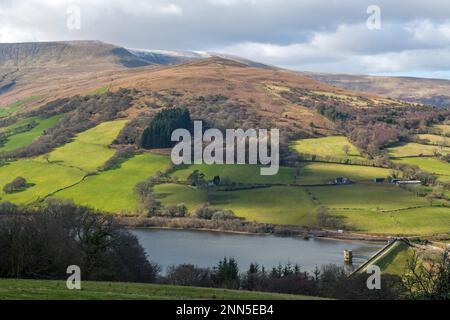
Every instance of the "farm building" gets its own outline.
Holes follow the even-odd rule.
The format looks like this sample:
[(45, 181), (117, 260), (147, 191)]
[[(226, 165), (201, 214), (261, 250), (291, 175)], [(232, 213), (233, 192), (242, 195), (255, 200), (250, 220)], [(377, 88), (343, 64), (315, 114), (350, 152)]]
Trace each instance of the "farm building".
[(419, 180), (401, 180), (396, 182), (397, 185), (419, 185), (423, 183)]
[(337, 185), (345, 185), (353, 183), (351, 181), (351, 180), (345, 177), (339, 177), (335, 178), (335, 179), (333, 183)]
[(374, 178), (373, 182), (374, 181), (376, 183), (384, 183), (386, 179), (384, 178)]

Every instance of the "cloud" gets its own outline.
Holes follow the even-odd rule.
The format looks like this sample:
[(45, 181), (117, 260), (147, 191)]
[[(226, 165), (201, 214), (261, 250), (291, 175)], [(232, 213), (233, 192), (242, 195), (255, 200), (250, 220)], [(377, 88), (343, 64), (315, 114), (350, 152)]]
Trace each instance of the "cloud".
[[(377, 0), (377, 4), (381, 9), (381, 30), (369, 30), (365, 23), (369, 16), (366, 11), (372, 0), (301, 0), (77, 0), (0, 0), (0, 42), (88, 39), (95, 39), (128, 47), (191, 50), (208, 50), (230, 53), (263, 62), (301, 70), (366, 73), (389, 72), (431, 72), (448, 70), (448, 48), (450, 44), (450, 2), (411, 0)], [(81, 30), (66, 29), (67, 8), (71, 5), (78, 5), (81, 11)]]

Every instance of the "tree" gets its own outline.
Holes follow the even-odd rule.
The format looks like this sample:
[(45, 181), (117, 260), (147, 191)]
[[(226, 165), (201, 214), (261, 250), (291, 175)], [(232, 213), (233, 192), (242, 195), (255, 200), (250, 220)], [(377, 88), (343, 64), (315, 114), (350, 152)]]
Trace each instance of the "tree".
[(426, 266), (416, 253), (408, 260), (407, 269), (402, 279), (403, 284), (407, 291), (408, 295), (411, 299), (444, 300), (450, 300), (450, 260), (449, 256), (450, 252), (448, 249), (435, 261), (429, 261)]
[(343, 152), (348, 156), (350, 151), (350, 146), (346, 144), (347, 145), (343, 145), (342, 148)]
[(205, 183), (205, 175), (198, 170), (194, 170), (188, 177), (187, 180), (190, 185), (200, 187), (204, 185)]
[(18, 176), (10, 183), (5, 185), (3, 189), (4, 192), (7, 193), (12, 193), (21, 191), (27, 188), (28, 186), (28, 184), (25, 178)]
[(183, 129), (192, 130), (192, 123), (188, 109), (178, 108), (167, 108), (169, 109), (164, 109), (155, 115), (155, 116), (151, 121), (148, 127), (143, 131), (141, 139), (141, 146), (146, 149), (155, 148), (166, 148), (173, 147), (176, 142), (171, 141), (172, 132), (177, 129)]
[(232, 288), (239, 288), (239, 271), (237, 263), (234, 258), (225, 258), (218, 263), (217, 270), (217, 275), (218, 281), (223, 287)]

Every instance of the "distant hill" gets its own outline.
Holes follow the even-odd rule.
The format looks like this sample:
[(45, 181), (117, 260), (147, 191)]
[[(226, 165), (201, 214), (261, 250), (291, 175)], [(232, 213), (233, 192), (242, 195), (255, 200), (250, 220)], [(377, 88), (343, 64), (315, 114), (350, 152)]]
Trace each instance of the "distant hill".
[(213, 52), (199, 51), (178, 51), (160, 50), (138, 49), (126, 49), (136, 56), (145, 60), (153, 64), (168, 65), (180, 64), (186, 62), (193, 61), (202, 60), (214, 57), (222, 58), (239, 62), (248, 66), (261, 68), (268, 69), (278, 69), (275, 67), (271, 66), (233, 55)]
[(76, 67), (83, 68), (89, 66), (103, 67), (104, 68), (116, 65), (121, 65), (127, 67), (137, 67), (149, 65), (148, 61), (139, 58), (123, 48), (97, 41), (73, 41), (69, 42), (45, 42), (23, 43), (0, 44), (0, 68), (35, 68), (58, 67)]
[(303, 74), (316, 80), (327, 83), (334, 86), (351, 90), (367, 92), (373, 93), (410, 102), (426, 104), (441, 107), (450, 107), (450, 80), (407, 77), (388, 77), (378, 76), (356, 75), (336, 74), (314, 73), (306, 73)]

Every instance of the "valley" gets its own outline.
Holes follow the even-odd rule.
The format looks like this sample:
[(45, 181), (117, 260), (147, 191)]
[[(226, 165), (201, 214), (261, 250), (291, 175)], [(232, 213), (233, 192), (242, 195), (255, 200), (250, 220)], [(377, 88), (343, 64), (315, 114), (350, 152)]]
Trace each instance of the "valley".
[[(102, 62), (103, 70), (115, 70), (115, 76), (107, 80), (102, 71), (95, 76), (95, 86), (88, 89), (79, 78), (71, 84), (71, 80), (55, 92), (51, 87), (55, 80), (50, 79), (44, 84), (27, 82), (28, 73), (1, 101), (9, 101), (9, 97), (22, 98), (1, 107), (3, 123), (0, 133), (5, 136), (0, 152), (7, 154), (33, 147), (42, 136), (65, 116), (61, 111), (41, 111), (37, 117), (34, 109), (52, 99), (80, 93), (80, 107), (92, 99), (99, 101), (122, 86), (134, 89), (131, 104), (109, 121), (96, 121), (95, 126), (78, 133), (68, 142), (40, 155), (6, 160), (0, 168), (0, 188), (20, 175), (33, 185), (23, 191), (10, 194), (2, 193), (1, 200), (21, 204), (40, 203), (50, 197), (70, 200), (105, 212), (138, 216), (146, 212), (134, 188), (138, 183), (157, 175), (162, 175), (154, 187), (154, 197), (165, 207), (185, 205), (192, 216), (198, 208), (207, 205), (219, 209), (230, 210), (238, 217), (257, 222), (318, 227), (317, 210), (323, 206), (340, 221), (339, 226), (350, 231), (379, 234), (426, 235), (446, 234), (450, 225), (449, 200), (444, 197), (429, 200), (425, 194), (441, 192), (445, 195), (450, 173), (445, 157), (450, 149), (440, 143), (448, 135), (445, 123), (434, 123), (426, 133), (417, 134), (418, 140), (387, 147), (384, 156), (373, 156), (370, 151), (354, 144), (352, 134), (339, 127), (341, 121), (354, 125), (349, 118), (352, 107), (358, 113), (360, 108), (368, 108), (379, 114), (386, 107), (393, 114), (405, 111), (409, 106), (399, 101), (334, 88), (286, 71), (250, 67), (240, 62), (213, 56), (176, 65), (128, 68), (115, 62), (114, 55)], [(221, 129), (239, 126), (246, 128), (256, 125), (281, 129), (282, 166), (275, 176), (260, 176), (258, 165), (170, 165), (170, 157), (139, 149), (110, 169), (102, 168), (123, 146), (124, 135), (135, 137), (131, 144), (137, 145), (142, 124), (138, 124), (138, 119), (149, 119), (160, 110), (175, 105), (185, 105), (193, 117)], [(434, 186), (399, 187), (388, 181), (405, 174), (404, 165), (415, 167), (435, 177)], [(105, 52), (112, 48), (99, 43), (63, 44), (72, 48), (65, 64), (51, 65), (63, 71), (70, 67), (71, 59), (82, 59), (77, 52)], [(219, 176), (222, 183), (216, 187), (201, 188), (190, 185), (188, 177), (197, 170), (207, 182)], [(33, 95), (26, 97), (20, 96), (32, 86), (37, 86)], [(52, 56), (52, 44), (44, 48)], [(80, 76), (85, 77), (85, 69), (79, 69)], [(10, 59), (3, 63), (10, 66)]]

